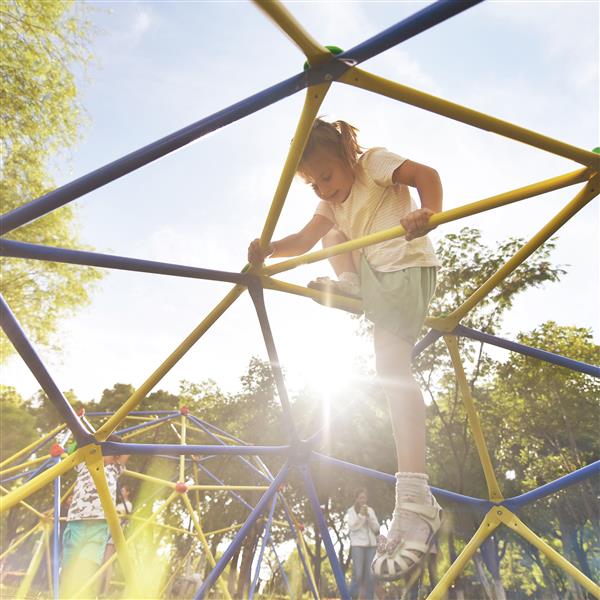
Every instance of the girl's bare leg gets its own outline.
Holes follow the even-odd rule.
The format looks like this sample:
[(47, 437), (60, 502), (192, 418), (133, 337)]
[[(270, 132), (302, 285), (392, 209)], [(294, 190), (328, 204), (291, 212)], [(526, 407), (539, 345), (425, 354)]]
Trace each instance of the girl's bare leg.
[(412, 345), (386, 330), (376, 325), (374, 325), (374, 337), (377, 373), (388, 401), (396, 447), (399, 472), (412, 473), (425, 473), (425, 428), (425, 406), (420, 389), (412, 373), (411, 365)]
[[(353, 256), (351, 252), (330, 257), (329, 259), (328, 259), (338, 277), (343, 273), (347, 272), (352, 273), (358, 272), (354, 263)], [(326, 248), (348, 241), (345, 235), (338, 230), (332, 229), (322, 238), (322, 244), (324, 248)]]

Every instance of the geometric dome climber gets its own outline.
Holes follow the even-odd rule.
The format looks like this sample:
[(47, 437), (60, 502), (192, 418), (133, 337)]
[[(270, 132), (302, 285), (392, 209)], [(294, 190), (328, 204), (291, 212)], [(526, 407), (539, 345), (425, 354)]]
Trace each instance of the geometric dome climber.
[[(274, 505), (292, 471), (300, 475), (322, 537), (341, 598), (351, 597), (320, 505), (310, 467), (320, 463), (394, 483), (394, 476), (356, 465), (319, 453), (324, 436), (323, 429), (302, 440), (293, 415), (276, 347), (277, 332), (272, 332), (262, 290), (269, 289), (323, 301), (323, 292), (278, 280), (274, 276), (297, 267), (404, 235), (403, 227), (397, 227), (263, 267), (247, 266), (238, 273), (18, 242), (2, 237), (0, 254), (4, 256), (231, 283), (232, 289), (130, 397), (94, 431), (85, 420), (80, 419), (53, 380), (4, 299), (0, 299), (1, 325), (78, 444), (73, 454), (53, 457), (54, 464), (0, 498), (0, 512), (11, 509), (79, 464), (84, 462), (94, 479), (127, 584), (123, 597), (135, 597), (135, 557), (131, 555), (101, 466), (102, 455), (121, 454), (181, 457), (179, 464), (209, 456), (278, 457), (285, 461), (278, 472), (266, 475), (266, 489), (200, 587), (194, 598), (225, 597), (220, 576), (259, 519), (272, 521)], [(279, 1), (254, 1), (305, 54), (308, 69), (100, 168), (2, 216), (2, 235), (6, 234), (209, 133), (305, 89), (305, 101), (281, 175), (260, 238), (263, 248), (270, 243), (311, 127), (333, 82), (367, 90), (573, 161), (579, 166), (573, 171), (442, 212), (430, 217), (431, 226), (440, 225), (543, 194), (578, 185), (577, 191), (565, 196), (565, 206), (545, 224), (502, 267), (448, 315), (432, 315), (425, 321), (431, 331), (414, 347), (415, 356), (442, 338), (448, 350), (487, 487), (487, 497), (476, 498), (437, 488), (432, 488), (440, 501), (460, 504), (481, 518), (479, 528), (427, 598), (441, 600), (482, 544), (498, 527), (507, 527), (530, 544), (599, 600), (600, 588), (535, 533), (516, 515), (524, 506), (600, 473), (600, 460), (522, 495), (505, 499), (495, 473), (465, 373), (457, 339), (462, 336), (600, 378), (600, 368), (465, 327), (460, 321), (483, 299), (600, 192), (600, 155), (358, 69), (359, 64), (478, 4), (480, 0), (439, 0), (351, 49), (335, 55), (311, 37)], [(144, 400), (160, 381), (247, 289), (254, 304), (271, 366), (286, 427), (287, 444), (276, 446), (255, 446), (228, 439), (227, 443), (187, 444), (184, 432), (178, 444), (156, 444), (105, 441), (133, 414), (144, 409)], [(337, 296), (330, 303), (333, 307), (359, 313), (362, 309), (360, 300)], [(33, 450), (28, 447), (5, 464)], [(318, 591), (311, 585), (312, 596), (318, 598)]]

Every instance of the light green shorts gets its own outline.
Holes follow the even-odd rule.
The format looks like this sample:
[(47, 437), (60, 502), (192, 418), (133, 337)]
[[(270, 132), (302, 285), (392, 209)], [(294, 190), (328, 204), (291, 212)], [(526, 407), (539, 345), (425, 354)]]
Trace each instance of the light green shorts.
[(106, 520), (102, 519), (85, 520), (69, 521), (66, 526), (63, 535), (63, 567), (65, 568), (80, 559), (84, 559), (100, 565), (103, 561), (104, 554), (109, 532)]
[(365, 316), (373, 323), (384, 328), (410, 343), (414, 344), (424, 323), (430, 301), (435, 291), (437, 267), (410, 267), (402, 270), (390, 272), (383, 272), (377, 271), (370, 266), (366, 258), (361, 256), (361, 289)]

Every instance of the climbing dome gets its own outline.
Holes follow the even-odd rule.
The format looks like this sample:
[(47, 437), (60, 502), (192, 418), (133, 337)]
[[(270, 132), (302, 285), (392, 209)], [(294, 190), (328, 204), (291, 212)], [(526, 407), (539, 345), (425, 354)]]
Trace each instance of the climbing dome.
[[(320, 292), (278, 280), (273, 276), (291, 269), (403, 235), (403, 227), (397, 227), (261, 268), (245, 267), (241, 274), (19, 242), (3, 238), (2, 255), (24, 259), (51, 261), (231, 283), (232, 289), (114, 414), (95, 431), (80, 420), (54, 382), (8, 306), (2, 301), (2, 327), (70, 430), (78, 446), (72, 454), (52, 459), (57, 463), (2, 497), (2, 511), (8, 510), (82, 462), (89, 468), (97, 487), (124, 574), (131, 581), (135, 567), (101, 468), (103, 454), (156, 454), (176, 456), (236, 455), (275, 456), (286, 458), (281, 470), (268, 476), (268, 486), (194, 597), (220, 596), (219, 578), (257, 519), (272, 514), (271, 509), (281, 486), (294, 471), (300, 474), (322, 536), (341, 597), (346, 600), (350, 596), (319, 501), (311, 473), (311, 464), (328, 464), (394, 483), (394, 476), (339, 460), (317, 452), (324, 436), (322, 429), (307, 439), (301, 439), (294, 420), (263, 297), (264, 288), (324, 301)], [(2, 216), (3, 235), (89, 192), (135, 170), (203, 136), (301, 90), (305, 90), (305, 101), (260, 239), (264, 248), (270, 242), (314, 119), (333, 82), (361, 88), (508, 138), (574, 161), (580, 165), (576, 170), (434, 215), (429, 222), (434, 227), (542, 194), (581, 184), (571, 200), (476, 291), (448, 315), (431, 315), (426, 322), (430, 330), (414, 349), (415, 356), (442, 337), (448, 349), (487, 486), (487, 498), (476, 498), (433, 487), (438, 499), (459, 504), (483, 516), (478, 530), (429, 595), (430, 599), (442, 599), (475, 552), (498, 527), (507, 527), (526, 540), (594, 596), (600, 598), (600, 588), (527, 527), (516, 514), (522, 507), (600, 472), (600, 461), (516, 497), (505, 499), (495, 474), (463, 366), (457, 338), (463, 337), (500, 347), (600, 378), (600, 368), (468, 328), (460, 322), (470, 311), (572, 217), (599, 194), (599, 155), (358, 69), (360, 63), (474, 6), (478, 0), (439, 0), (348, 51), (336, 52), (313, 39), (279, 1), (255, 2), (307, 56), (306, 70), (113, 162)], [(273, 372), (287, 428), (287, 444), (279, 446), (228, 445), (115, 443), (106, 441), (182, 357), (245, 291), (249, 292), (255, 308)], [(333, 307), (361, 313), (361, 301), (335, 296)]]
[[(228, 527), (209, 530), (205, 525), (210, 512), (226, 511), (225, 502), (234, 505), (242, 517), (253, 510), (257, 494), (266, 491), (274, 476), (260, 456), (216, 454), (200, 456), (149, 455), (154, 460), (129, 461), (120, 479), (117, 495), (120, 522), (127, 532), (128, 552), (152, 561), (152, 570), (144, 573), (144, 592), (158, 598), (189, 597), (197, 590), (202, 572), (208, 567), (214, 568), (216, 562), (213, 550), (224, 538), (231, 537), (242, 524), (235, 522)], [(27, 514), (20, 518), (21, 528), (0, 555), (3, 593), (8, 594), (14, 588), (16, 597), (59, 597), (59, 572), (62, 534), (74, 482), (57, 476), (52, 483), (52, 492), (33, 495), (15, 507)], [(295, 593), (274, 540), (275, 530), (288, 532), (294, 540), (300, 566), (311, 589), (317, 590), (304, 535), (304, 525), (293, 512), (285, 495), (283, 485), (270, 501), (268, 513), (257, 524), (258, 558), (243, 587), (249, 598), (259, 591), (261, 580), (284, 589), (291, 598)], [(126, 426), (116, 431), (123, 441), (148, 444), (159, 437), (162, 442), (185, 445), (206, 443), (224, 447), (246, 443), (194, 414), (187, 406), (174, 410), (131, 411), (126, 417)], [(5, 460), (0, 466), (2, 490), (6, 492), (12, 485), (31, 480), (72, 453), (77, 447), (67, 426), (61, 424), (36, 441)], [(122, 594), (124, 582), (122, 573), (113, 569), (117, 554), (111, 554), (92, 577), (78, 583), (75, 597), (87, 597), (99, 591), (110, 598)], [(108, 412), (90, 412), (80, 409), (77, 416), (89, 430), (94, 431), (114, 413)], [(227, 579), (224, 574), (217, 580), (218, 593), (229, 599)], [(236, 459), (240, 468), (233, 470), (230, 459)], [(135, 495), (123, 493), (136, 487)]]

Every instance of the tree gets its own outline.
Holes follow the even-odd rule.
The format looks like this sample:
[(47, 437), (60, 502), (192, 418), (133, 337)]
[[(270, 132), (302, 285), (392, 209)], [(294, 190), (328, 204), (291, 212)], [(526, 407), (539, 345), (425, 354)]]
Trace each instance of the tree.
[[(71, 69), (77, 65), (85, 65), (90, 59), (88, 47), (90, 27), (85, 15), (85, 4), (58, 0), (40, 2), (33, 0), (7, 0), (0, 7), (0, 46), (3, 50), (0, 65), (0, 118), (2, 123), (0, 181), (3, 214), (44, 194), (54, 187), (50, 173), (50, 161), (74, 145), (83, 117), (77, 94), (76, 79)], [(45, 344), (53, 343), (59, 320), (89, 302), (92, 286), (101, 276), (101, 271), (94, 268), (16, 259), (2, 259), (3, 294), (22, 326), (35, 342)], [(66, 206), (12, 232), (6, 237), (20, 241), (73, 248), (82, 248), (73, 207)], [(2, 359), (14, 351), (2, 332)]]

